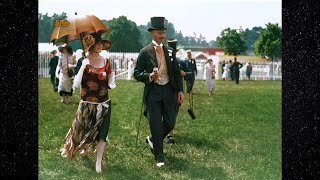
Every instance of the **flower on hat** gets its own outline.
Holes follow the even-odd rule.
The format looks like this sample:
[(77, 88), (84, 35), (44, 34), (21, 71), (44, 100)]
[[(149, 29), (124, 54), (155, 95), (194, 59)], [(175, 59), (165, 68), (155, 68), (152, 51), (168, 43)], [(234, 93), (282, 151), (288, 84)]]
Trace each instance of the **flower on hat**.
[(95, 44), (95, 37), (94, 39), (92, 35), (88, 35), (84, 37), (83, 39), (83, 43), (86, 53), (89, 49), (89, 48)]

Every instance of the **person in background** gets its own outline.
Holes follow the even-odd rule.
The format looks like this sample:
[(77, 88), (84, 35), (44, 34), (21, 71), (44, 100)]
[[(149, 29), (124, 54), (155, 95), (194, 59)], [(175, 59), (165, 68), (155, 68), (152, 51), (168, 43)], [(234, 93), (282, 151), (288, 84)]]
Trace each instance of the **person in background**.
[(208, 59), (208, 60), (205, 66), (204, 67), (206, 71), (206, 85), (209, 97), (210, 96), (211, 96), (213, 91), (215, 88), (215, 65), (213, 63), (212, 59)]
[(231, 58), (229, 61), (229, 74), (228, 75), (233, 82), (234, 78), (234, 72), (231, 66), (232, 66), (232, 63), (233, 65)]
[(56, 71), (57, 66), (59, 61), (59, 57), (55, 54), (57, 54), (57, 50), (52, 50), (54, 51), (50, 51), (52, 52), (50, 53), (52, 57), (51, 58), (49, 62), (49, 68), (50, 80), (53, 87), (54, 92), (58, 91), (58, 89), (59, 79), (57, 78), (55, 73)]
[(242, 68), (243, 64), (239, 62), (237, 62), (237, 57), (234, 57), (234, 62), (231, 67), (231, 68), (233, 71), (234, 77), (236, 84), (239, 84), (239, 80), (240, 68)]
[(229, 78), (230, 71), (229, 73), (230, 70), (229, 69), (230, 66), (229, 63), (225, 63), (225, 66), (223, 68), (224, 70), (222, 75), (222, 79), (224, 80), (228, 80)]
[(76, 61), (77, 61), (75, 69), (75, 75), (77, 75), (80, 68), (82, 64), (82, 60), (83, 61), (85, 57), (85, 53), (82, 49), (78, 49), (76, 52)]
[(186, 59), (188, 63), (189, 64), (187, 64), (190, 69), (192, 74), (190, 78), (187, 79), (187, 93), (188, 93), (192, 92), (193, 87), (195, 79), (195, 78), (197, 75), (197, 67), (195, 59), (192, 58), (192, 52), (191, 50), (187, 50), (187, 59)]
[[(182, 83), (184, 78), (186, 80), (187, 76), (191, 77), (191, 71), (188, 67), (185, 60), (183, 60), (177, 57), (176, 55), (179, 50), (179, 48), (177, 48), (177, 39), (168, 39), (168, 46), (173, 49), (171, 50), (173, 51), (172, 56), (174, 58), (178, 61), (179, 68), (180, 70)], [(168, 143), (174, 144), (175, 142), (175, 140), (171, 132), (167, 135)], [(181, 104), (182, 103), (178, 103), (177, 108), (177, 117), (179, 112), (179, 111)], [(175, 96), (177, 97), (177, 93)], [(183, 84), (181, 85), (183, 86)], [(181, 88), (183, 89), (185, 88)]]
[(251, 77), (253, 66), (252, 68), (251, 62), (248, 62), (247, 66), (246, 67), (246, 75), (248, 80), (250, 80), (250, 75)]
[(63, 54), (59, 59), (58, 65), (56, 71), (60, 71), (59, 75), (58, 73), (59, 80), (58, 91), (60, 95), (60, 100), (63, 104), (64, 103), (68, 104), (73, 93), (72, 85), (73, 81), (71, 76), (70, 78), (68, 74), (68, 69), (71, 68), (75, 68), (75, 60), (72, 55), (73, 55), (72, 47), (69, 45), (65, 45), (67, 46), (63, 47)]
[(59, 65), (59, 63), (60, 59), (64, 57), (63, 51), (64, 47), (65, 46), (59, 46), (58, 48), (59, 54), (58, 58), (59, 58), (55, 73), (55, 75), (58, 80), (57, 84), (58, 84), (57, 88), (59, 85), (59, 79), (60, 69), (58, 65)]
[(183, 94), (181, 74), (178, 63), (172, 55), (174, 52), (163, 44), (166, 34), (164, 23), (164, 17), (151, 17), (151, 25), (148, 29), (153, 40), (150, 44), (141, 49), (137, 60), (137, 64), (134, 71), (134, 76), (136, 80), (145, 83), (143, 96), (144, 108), (144, 115), (148, 118), (151, 135), (146, 137), (146, 142), (149, 146), (156, 162), (156, 166), (160, 167), (164, 166), (163, 141), (170, 132), (174, 129), (176, 122), (176, 107), (178, 103), (182, 103), (183, 99)]
[[(221, 71), (222, 76), (223, 75), (225, 68), (226, 63), (224, 59), (222, 62)], [(225, 78), (221, 78), (224, 80), (225, 80)]]
[(127, 79), (130, 80), (134, 79), (133, 78), (133, 74), (135, 66), (135, 63), (133, 58), (132, 57), (128, 63), (128, 75)]

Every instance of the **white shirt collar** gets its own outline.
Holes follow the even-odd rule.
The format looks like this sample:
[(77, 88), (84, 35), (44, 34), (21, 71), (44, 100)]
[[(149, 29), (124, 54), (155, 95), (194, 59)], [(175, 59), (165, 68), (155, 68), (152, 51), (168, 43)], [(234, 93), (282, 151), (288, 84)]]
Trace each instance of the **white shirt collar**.
[(159, 45), (155, 42), (157, 41), (152, 40), (152, 42), (156, 49), (156, 46), (160, 46), (162, 47), (164, 45), (162, 43)]

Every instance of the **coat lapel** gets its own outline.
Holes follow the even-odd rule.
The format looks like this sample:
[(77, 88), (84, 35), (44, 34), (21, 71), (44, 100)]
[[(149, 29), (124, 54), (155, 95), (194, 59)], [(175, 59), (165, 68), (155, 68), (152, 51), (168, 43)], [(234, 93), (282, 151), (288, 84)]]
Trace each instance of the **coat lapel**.
[(148, 48), (148, 52), (151, 58), (151, 61), (154, 67), (158, 67), (158, 63), (157, 62), (155, 48), (154, 50), (154, 45), (151, 43), (150, 43)]
[(172, 66), (171, 62), (172, 63), (170, 58), (169, 55), (168, 50), (164, 45), (163, 48), (165, 56), (167, 67), (167, 71), (168, 69), (169, 76), (171, 76), (171, 64)]

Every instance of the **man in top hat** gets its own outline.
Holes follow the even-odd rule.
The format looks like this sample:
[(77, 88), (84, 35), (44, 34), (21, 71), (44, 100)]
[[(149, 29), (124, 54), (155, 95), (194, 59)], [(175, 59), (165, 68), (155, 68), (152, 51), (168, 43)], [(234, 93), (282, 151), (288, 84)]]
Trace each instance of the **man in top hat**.
[(170, 132), (174, 128), (176, 121), (176, 105), (183, 102), (183, 92), (181, 76), (177, 60), (173, 56), (173, 51), (163, 44), (166, 34), (164, 23), (164, 17), (151, 17), (151, 26), (148, 30), (153, 39), (150, 44), (141, 49), (137, 59), (137, 63), (134, 72), (135, 79), (144, 83), (145, 83), (143, 100), (144, 104), (144, 115), (148, 118), (151, 134), (151, 136), (147, 136), (146, 141), (150, 147), (156, 161), (156, 165), (160, 167), (164, 165), (163, 140)]
[(195, 59), (192, 58), (192, 52), (191, 50), (187, 50), (187, 64), (191, 71), (191, 77), (189, 78), (187, 78), (187, 93), (193, 92), (192, 91), (195, 79), (195, 76), (197, 76), (197, 68)]

